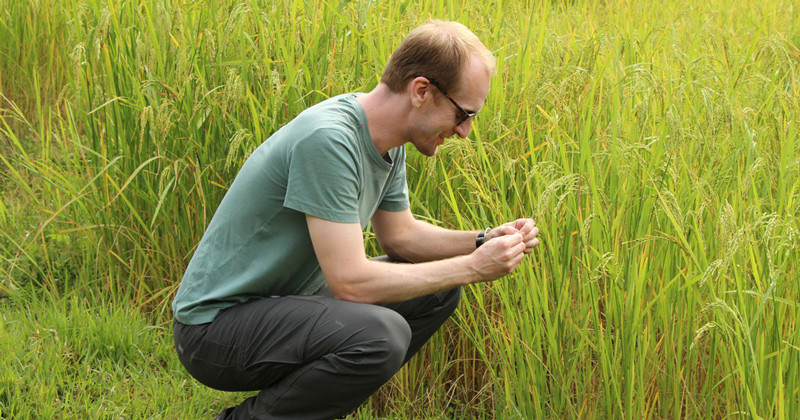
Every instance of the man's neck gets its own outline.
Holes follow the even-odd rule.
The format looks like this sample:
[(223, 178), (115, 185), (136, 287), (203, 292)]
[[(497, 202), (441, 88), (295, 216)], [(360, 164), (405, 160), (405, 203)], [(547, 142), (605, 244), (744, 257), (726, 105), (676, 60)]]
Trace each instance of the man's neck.
[(370, 92), (357, 98), (365, 110), (370, 135), (378, 153), (382, 156), (395, 147), (402, 146), (405, 142), (403, 134), (404, 130), (401, 117), (407, 113), (408, 103), (403, 101), (403, 95), (392, 92), (387, 85), (380, 83)]

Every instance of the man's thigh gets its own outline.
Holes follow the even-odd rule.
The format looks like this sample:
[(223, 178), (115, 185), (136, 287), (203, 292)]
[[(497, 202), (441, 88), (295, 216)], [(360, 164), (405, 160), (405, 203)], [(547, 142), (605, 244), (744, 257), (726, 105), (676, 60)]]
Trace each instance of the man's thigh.
[(300, 367), (329, 354), (378, 340), (393, 340), (408, 345), (410, 331), (406, 321), (395, 312), (379, 306), (342, 301), (323, 296), (290, 296), (286, 297), (258, 299), (237, 305), (222, 312), (212, 323), (194, 326), (175, 323), (175, 339), (180, 359), (189, 372), (201, 382), (213, 388), (230, 391), (260, 390), (268, 387)]

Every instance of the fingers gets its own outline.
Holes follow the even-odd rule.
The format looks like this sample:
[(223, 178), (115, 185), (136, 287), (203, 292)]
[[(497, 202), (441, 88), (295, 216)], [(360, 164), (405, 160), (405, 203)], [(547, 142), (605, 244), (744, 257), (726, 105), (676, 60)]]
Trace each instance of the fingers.
[(497, 231), (497, 237), (517, 232), (519, 232), (525, 235), (532, 231), (535, 227), (535, 220), (530, 218), (522, 218), (514, 221), (506, 223), (493, 229), (489, 232)]
[(503, 241), (510, 246), (514, 246), (521, 242), (524, 242), (524, 237), (520, 232), (514, 231), (509, 234), (501, 236), (499, 240)]
[(537, 237), (539, 233), (539, 229), (536, 225), (535, 220), (531, 218), (522, 218), (506, 224), (500, 227), (511, 227), (523, 236), (523, 240), (526, 246), (523, 252), (526, 254), (532, 253), (534, 248), (539, 245), (540, 242)]
[(526, 245), (521, 234), (517, 233), (513, 233), (496, 239), (491, 245), (492, 247), (490, 250), (494, 255), (497, 262), (502, 265), (507, 265), (518, 257), (523, 255)]
[(498, 262), (501, 270), (500, 275), (507, 275), (513, 272), (520, 263), (524, 257), (525, 244), (524, 244), (519, 237), (518, 240), (509, 240), (508, 246), (501, 255)]
[(534, 219), (530, 218), (521, 218), (512, 222), (508, 222), (489, 231), (486, 236), (486, 241), (507, 237), (517, 234), (521, 235), (525, 246), (522, 252), (525, 254), (529, 254), (533, 252), (534, 248), (540, 244), (540, 240), (537, 238), (540, 232)]
[[(483, 278), (479, 281), (488, 281), (497, 279), (513, 272), (525, 256), (528, 246), (522, 234), (518, 232), (514, 232), (506, 235), (500, 236), (488, 242), (483, 246), (479, 248), (472, 254), (473, 260), (476, 264), (476, 268)], [(512, 226), (511, 230), (516, 230)]]
[(523, 235), (527, 235), (529, 233), (534, 229), (536, 224), (534, 220), (530, 218), (524, 219), (519, 219), (514, 222), (516, 227)]
[(492, 229), (491, 229), (487, 235), (487, 241), (491, 239), (498, 238), (514, 234), (520, 232), (516, 228), (507, 224), (505, 224)]
[(539, 245), (539, 239), (537, 238), (539, 233), (539, 228), (535, 226), (535, 222), (531, 221), (531, 226), (529, 231), (525, 234), (524, 239), (526, 244), (526, 248), (525, 253), (528, 254), (532, 253), (534, 248)]
[(526, 254), (528, 254), (532, 253), (534, 248), (539, 245), (540, 242), (538, 238), (533, 238), (533, 239), (526, 242), (525, 243), (526, 247), (524, 251), (522, 251)]
[(517, 259), (517, 263), (522, 258), (527, 247), (523, 237), (520, 233), (515, 233), (501, 238), (505, 243), (507, 250), (506, 256), (509, 261), (514, 261), (512, 260)]
[(521, 218), (523, 219), (518, 219), (513, 222), (516, 229), (524, 234), (528, 232), (532, 229), (535, 224), (533, 219), (525, 218)]

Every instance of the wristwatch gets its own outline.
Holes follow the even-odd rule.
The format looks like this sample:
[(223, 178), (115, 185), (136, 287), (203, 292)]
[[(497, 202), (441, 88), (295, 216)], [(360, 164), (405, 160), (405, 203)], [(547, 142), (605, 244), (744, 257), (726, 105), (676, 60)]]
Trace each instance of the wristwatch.
[(486, 234), (492, 229), (488, 226), (485, 230), (479, 233), (476, 239), (476, 248), (480, 247), (482, 245), (486, 242)]

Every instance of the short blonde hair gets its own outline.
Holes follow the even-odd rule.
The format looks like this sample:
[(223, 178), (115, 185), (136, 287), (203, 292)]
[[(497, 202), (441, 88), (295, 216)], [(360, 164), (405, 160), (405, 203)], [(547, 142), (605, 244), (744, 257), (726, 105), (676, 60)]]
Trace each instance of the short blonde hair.
[(485, 65), (488, 74), (492, 76), (496, 74), (496, 59), (479, 39), (464, 24), (448, 21), (432, 20), (422, 24), (410, 32), (390, 58), (381, 78), (381, 82), (386, 84), (394, 92), (400, 92), (411, 79), (421, 76), (435, 80), (445, 89), (450, 92), (458, 91), (461, 76), (471, 57), (475, 57)]

